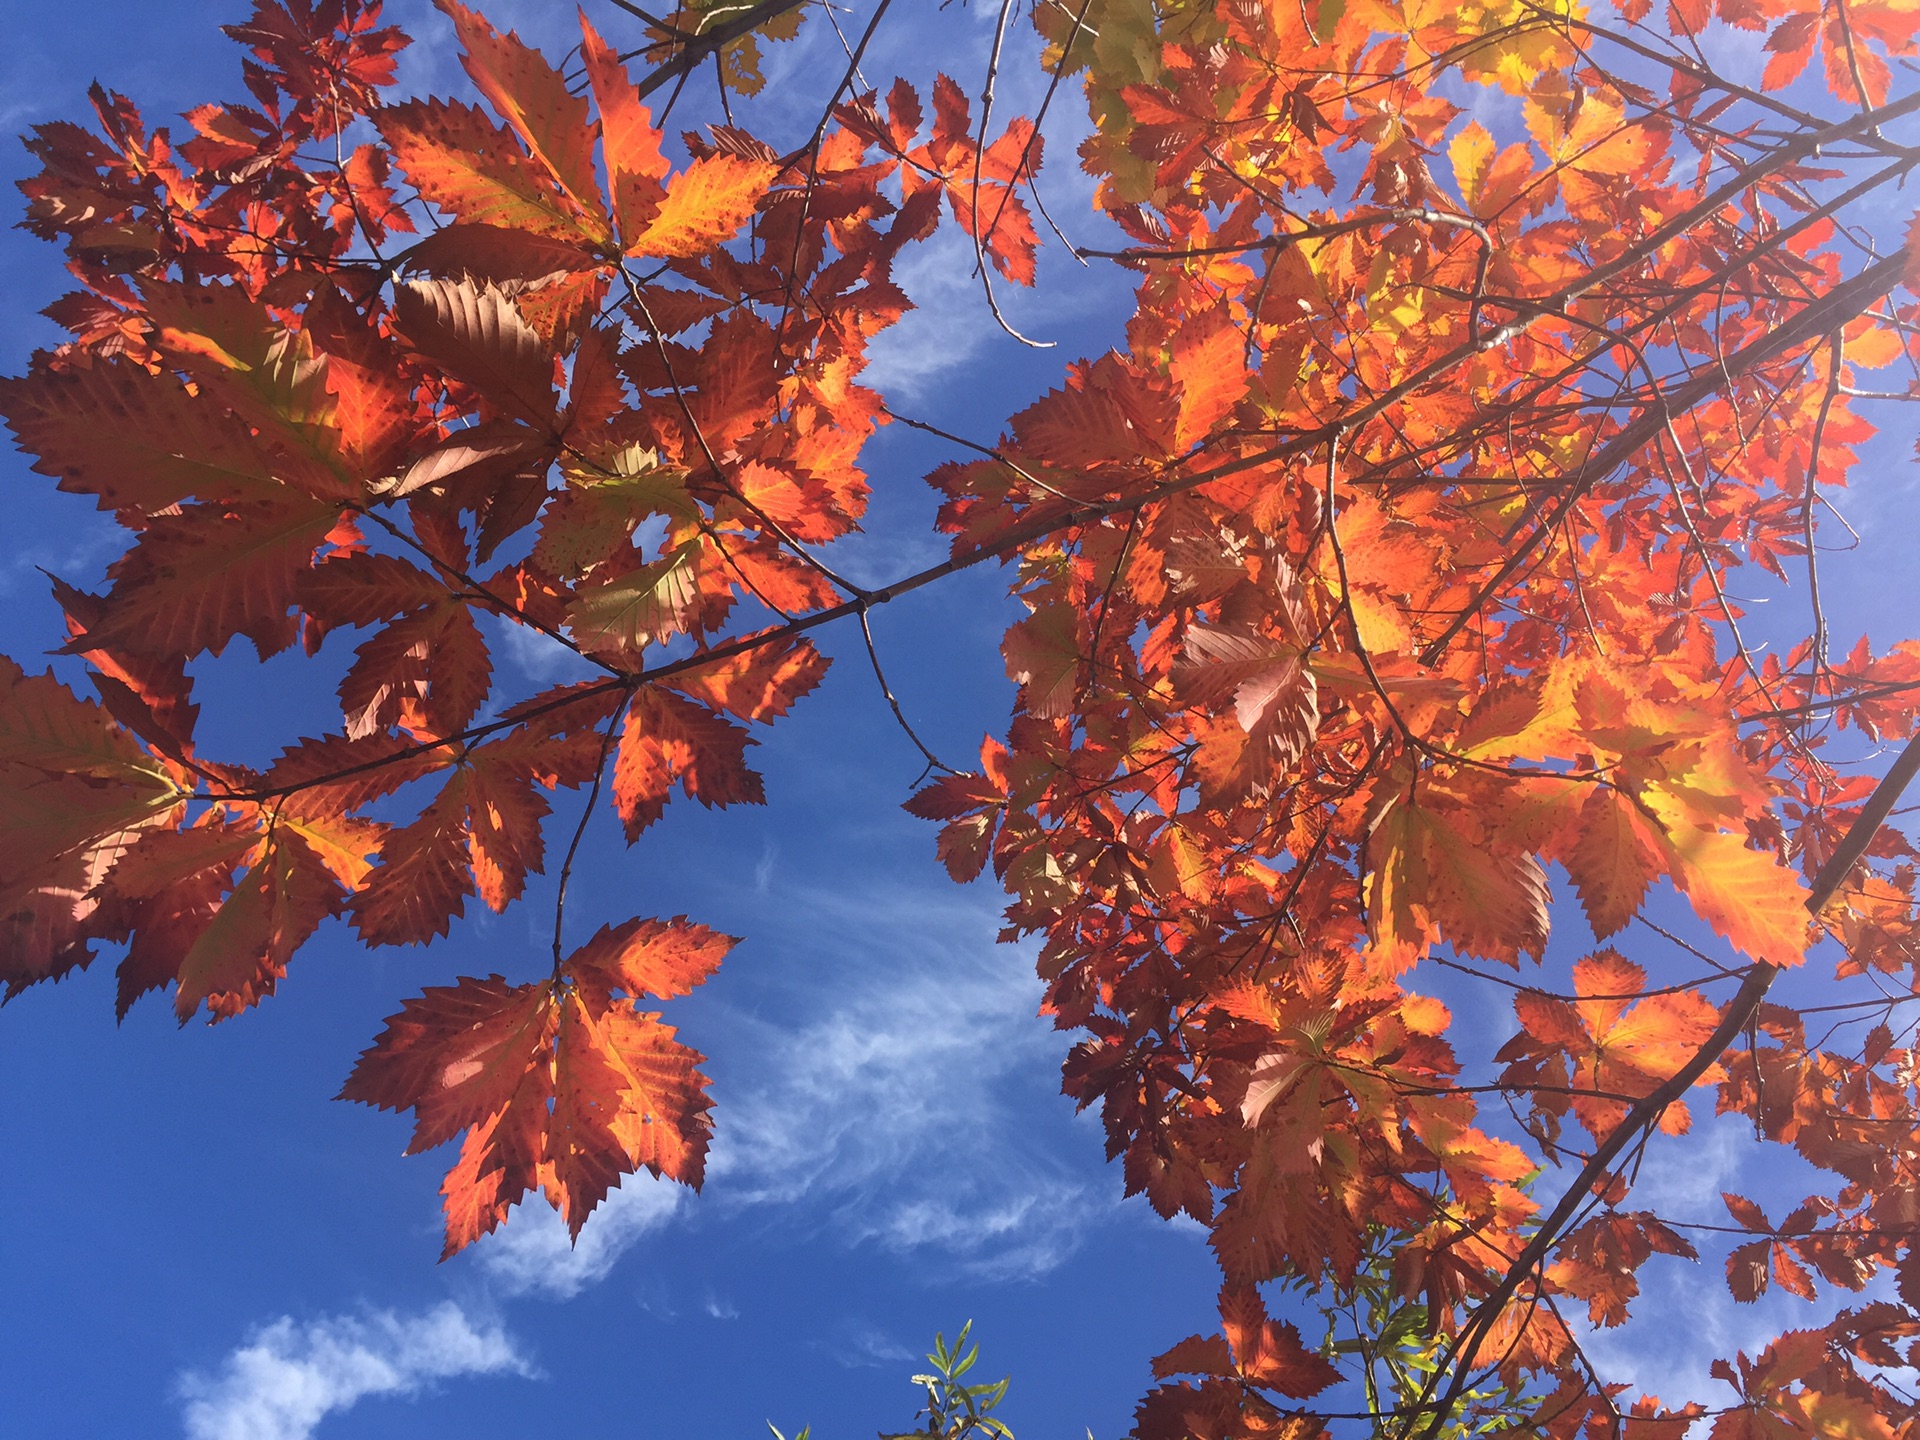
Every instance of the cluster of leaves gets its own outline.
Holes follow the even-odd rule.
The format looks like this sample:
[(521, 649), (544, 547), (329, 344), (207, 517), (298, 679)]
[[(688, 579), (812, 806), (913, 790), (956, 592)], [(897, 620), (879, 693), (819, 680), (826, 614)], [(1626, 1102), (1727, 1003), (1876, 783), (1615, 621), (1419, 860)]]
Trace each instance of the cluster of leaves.
[[(975, 775), (944, 778), (915, 797), (958, 879), (990, 867), (1011, 892), (1010, 933), (1039, 935), (1048, 1009), (1082, 1039), (1066, 1062), (1067, 1093), (1102, 1110), (1129, 1189), (1208, 1225), (1223, 1273), (1222, 1335), (1169, 1351), (1138, 1425), (1147, 1438), (1314, 1432), (1299, 1405), (1337, 1378), (1264, 1314), (1256, 1286), (1292, 1276), (1352, 1296), (1385, 1226), (1394, 1290), (1445, 1343), (1438, 1365), (1382, 1414), (1405, 1433), (1435, 1435), (1478, 1384), (1539, 1398), (1531, 1424), (1560, 1437), (1700, 1414), (1644, 1397), (1631, 1411), (1587, 1361), (1566, 1306), (1600, 1327), (1624, 1323), (1650, 1255), (1695, 1255), (1678, 1230), (1627, 1200), (1646, 1134), (1688, 1129), (1676, 1087), (1718, 1081), (1717, 1101), (1834, 1178), (1781, 1232), (1734, 1200), (1736, 1298), (1779, 1283), (1857, 1291), (1909, 1251), (1903, 1207), (1919, 1179), (1907, 996), (1915, 971), (1912, 848), (1862, 811), (1875, 782), (1828, 758), (1836, 723), (1880, 742), (1914, 732), (1914, 644), (1830, 654), (1812, 545), (1822, 488), (1842, 485), (1872, 427), (1857, 414), (1862, 372), (1907, 359), (1914, 262), (1862, 244), (1846, 207), (1912, 162), (1881, 128), (1920, 104), (1889, 96), (1885, 59), (1914, 51), (1912, 16), (1850, 7), (1719, 6), (1720, 22), (1769, 34), (1766, 73), (1745, 84), (1680, 53), (1716, 12), (1674, 5), (1664, 45), (1632, 4), (1610, 30), (1568, 6), (1060, 4), (1035, 11), (1057, 69), (1083, 69), (1097, 132), (1082, 149), (1103, 209), (1133, 244), (1107, 256), (1142, 273), (1125, 349), (1070, 367), (1064, 384), (1014, 417), (995, 454), (936, 473), (957, 555), (1022, 536), (1016, 591), (1031, 612), (1006, 638), (1018, 714)], [(1511, 981), (1514, 1036), (1496, 1056), (1456, 1055), (1446, 1006), (1415, 988), (1415, 966), (1516, 966), (1546, 949), (1549, 863), (1563, 868), (1599, 941), (1620, 936), (1665, 881), (1748, 963), (1661, 974), (1605, 948), (1574, 965), (1571, 994)], [(1813, 1349), (1767, 1352), (1714, 1432), (1894, 1434), (1915, 1412), (1875, 1374), (1917, 1333), (1913, 1291), (1833, 1318)], [(1809, 1040), (1804, 1018), (1760, 996), (1822, 934), (1840, 940), (1870, 1041), (1852, 1055)], [(1725, 576), (1739, 563), (1810, 587), (1809, 633), (1759, 658)], [(1821, 117), (1816, 86), (1776, 96), (1817, 53), (1839, 113)], [(1550, 1214), (1527, 1183), (1544, 1163), (1574, 1172)], [(1471, 93), (1503, 95), (1520, 133), (1496, 138)], [(1522, 1126), (1484, 1128), (1479, 1093), (1498, 1095)], [(1751, 1029), (1751, 1063), (1710, 1065), (1735, 1034)]]
[[(170, 985), (177, 1015), (228, 1018), (260, 1002), (325, 918), (342, 915), (368, 945), (413, 944), (444, 935), (471, 895), (500, 911), (542, 870), (551, 791), (606, 785), (630, 839), (659, 819), (674, 789), (711, 807), (763, 800), (746, 725), (773, 721), (820, 681), (827, 661), (786, 623), (855, 595), (805, 548), (848, 532), (865, 507), (857, 454), (881, 414), (880, 396), (857, 383), (870, 339), (908, 308), (889, 272), (902, 247), (933, 232), (945, 197), (1007, 196), (1009, 132), (977, 179), (962, 92), (942, 80), (929, 139), (912, 89), (897, 85), (878, 129), (870, 96), (786, 156), (727, 126), (687, 138), (690, 162), (674, 170), (637, 84), (585, 20), (579, 62), (593, 108), (541, 54), (448, 0), (469, 77), (501, 120), (462, 100), (380, 101), (403, 37), (358, 0), (286, 7), (264, 0), (238, 38), (254, 103), (197, 108), (186, 141), (146, 127), (129, 101), (95, 91), (101, 135), (62, 122), (39, 127), (28, 227), (65, 244), (82, 288), (50, 308), (75, 339), (0, 388), (0, 406), (39, 470), (97, 501), (133, 538), (99, 595), (57, 586), (98, 700), (4, 662), (0, 978), (10, 994), (86, 964), (98, 942), (121, 942), (119, 1006)], [(412, 1000), (365, 1056), (343, 1094), (417, 1115), (416, 1149), (468, 1135), (447, 1187), (449, 1252), (491, 1229), (528, 1188), (542, 1184), (576, 1231), (611, 1183), (639, 1168), (697, 1184), (707, 1129), (697, 1059), (632, 1002), (682, 993), (715, 965), (725, 945), (699, 927), (632, 921), (563, 956), (558, 921), (550, 982), (465, 979)], [(313, 656), (358, 630), (331, 733), (293, 742), (263, 771), (197, 749), (190, 662), (246, 638), (264, 660), (297, 644)], [(529, 696), (496, 696), (488, 637), (521, 626), (592, 660), (606, 677)], [(1001, 225), (994, 258), (1031, 276), (1032, 227)]]
[(968, 1384), (964, 1379), (978, 1361), (979, 1343), (969, 1345), (971, 1321), (962, 1325), (951, 1348), (939, 1332), (933, 1350), (927, 1354), (928, 1370), (912, 1376), (912, 1383), (923, 1388), (927, 1401), (919, 1414), (925, 1418), (924, 1428), (891, 1434), (882, 1432), (881, 1440), (968, 1440), (976, 1435), (989, 1440), (1014, 1440), (1012, 1430), (993, 1414), (1005, 1397), (1011, 1379)]
[[(1140, 272), (1125, 348), (1088, 360), (934, 481), (953, 558), (872, 592), (817, 555), (864, 513), (860, 447), (888, 412), (860, 379), (872, 338), (907, 310), (892, 266), (950, 214), (991, 279), (1035, 280), (1037, 122), (991, 123), (946, 76), (864, 92), (856, 45), (811, 134), (782, 149), (731, 122), (686, 135), (677, 169), (645, 98), (708, 59), (742, 96), (757, 88), (757, 40), (791, 32), (799, 0), (652, 24), (641, 81), (585, 20), (573, 77), (454, 0), (441, 0), (483, 101), (382, 99), (402, 39), (366, 0), (260, 0), (240, 39), (253, 103), (201, 107), (182, 142), (96, 90), (98, 128), (41, 126), (28, 226), (65, 246), (80, 288), (49, 311), (74, 337), (0, 388), (0, 408), (38, 467), (133, 534), (101, 594), (56, 586), (98, 700), (8, 664), (0, 676), (0, 974), (11, 995), (121, 943), (120, 1005), (170, 985), (178, 1014), (230, 1018), (262, 1000), (324, 919), (342, 915), (370, 945), (429, 941), (475, 896), (500, 910), (541, 870), (553, 791), (607, 792), (631, 839), (659, 819), (673, 789), (710, 806), (762, 800), (745, 726), (777, 720), (826, 670), (806, 632), (974, 564), (1010, 557), (1026, 615), (1005, 637), (1017, 713), (973, 774), (946, 773), (911, 799), (958, 880), (992, 870), (1009, 892), (1008, 935), (1035, 935), (1071, 1098), (1100, 1108), (1128, 1190), (1208, 1226), (1223, 1275), (1220, 1332), (1174, 1346), (1137, 1418), (1142, 1440), (1321, 1434), (1330, 1417), (1301, 1407), (1362, 1368), (1366, 1423), (1426, 1437), (1452, 1432), (1677, 1438), (1705, 1405), (1622, 1393), (1584, 1354), (1576, 1323), (1624, 1324), (1651, 1256), (1695, 1257), (1683, 1218), (1632, 1207), (1636, 1161), (1654, 1133), (1684, 1134), (1692, 1085), (1833, 1180), (1779, 1223), (1732, 1195), (1732, 1293), (1897, 1290), (1724, 1363), (1714, 1440), (1839, 1433), (1890, 1440), (1920, 1414), (1885, 1375), (1920, 1332), (1916, 1110), (1914, 849), (1883, 822), (1893, 797), (1835, 746), (1914, 735), (1920, 647), (1832, 646), (1819, 594), (1818, 517), (1870, 436), (1862, 372), (1914, 361), (1916, 262), (1865, 239), (1863, 209), (1920, 160), (1894, 137), (1920, 97), (1891, 93), (1893, 66), (1920, 43), (1910, 9), (1877, 0), (1675, 0), (1657, 25), (1643, 0), (1606, 19), (1531, 0), (1047, 0), (1033, 9), (1053, 84), (1081, 75), (1095, 128), (1080, 157), (1126, 249), (1078, 252)], [(640, 1002), (699, 984), (729, 942), (688, 921), (630, 920), (565, 953), (563, 863), (550, 978), (431, 987), (388, 1022), (343, 1093), (416, 1116), (415, 1150), (467, 1137), (446, 1186), (450, 1253), (540, 1186), (577, 1229), (611, 1184), (640, 1168), (697, 1184), (708, 1126), (698, 1062)], [(199, 752), (189, 664), (236, 642), (319, 655), (334, 630), (362, 630), (323, 733), (256, 770)], [(527, 696), (496, 696), (489, 640), (511, 625), (578, 652), (604, 677)], [(1765, 994), (1824, 937), (1865, 1043), (1849, 1051)], [(1724, 941), (1725, 956), (1651, 967), (1618, 948), (1666, 884)], [(1549, 865), (1568, 876), (1597, 942), (1562, 992), (1514, 973), (1547, 949)], [(1496, 1053), (1460, 1055), (1434, 968), (1509, 991), (1515, 1033)], [(1304, 1282), (1348, 1307), (1370, 1348), (1310, 1347), (1261, 1298), (1273, 1280)], [(1806, 634), (1760, 646), (1728, 575), (1806, 587)], [(942, 1346), (927, 1386), (944, 1424), (988, 1410)], [(1757, 76), (1719, 72), (1701, 47), (1726, 26), (1767, 35)], [(1543, 1166), (1571, 1174), (1553, 1204), (1539, 1196)]]
[[(972, 1322), (964, 1323), (950, 1348), (941, 1332), (937, 1332), (934, 1349), (927, 1353), (928, 1370), (912, 1375), (911, 1382), (925, 1392), (926, 1402), (915, 1418), (924, 1418), (924, 1427), (901, 1432), (880, 1432), (880, 1440), (970, 1440), (977, 1436), (989, 1440), (1015, 1440), (1010, 1427), (994, 1414), (1008, 1391), (1010, 1376), (995, 1382), (966, 1383), (964, 1378), (978, 1361), (979, 1343), (969, 1344)], [(774, 1440), (788, 1440), (776, 1425), (767, 1423)], [(810, 1440), (811, 1426), (800, 1429), (792, 1440)]]

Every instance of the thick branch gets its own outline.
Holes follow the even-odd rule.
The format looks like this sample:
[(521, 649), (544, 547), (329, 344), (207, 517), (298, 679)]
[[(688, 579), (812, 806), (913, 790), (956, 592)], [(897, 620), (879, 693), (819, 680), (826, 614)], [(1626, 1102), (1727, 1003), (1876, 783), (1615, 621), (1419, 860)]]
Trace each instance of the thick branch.
[[(666, 83), (690, 71), (727, 44), (810, 0), (762, 0), (759, 4), (697, 36), (661, 43), (677, 43), (683, 45), (678, 54), (660, 64), (636, 85), (637, 93), (643, 97)], [(621, 55), (623, 61), (656, 47), (650, 46)]]

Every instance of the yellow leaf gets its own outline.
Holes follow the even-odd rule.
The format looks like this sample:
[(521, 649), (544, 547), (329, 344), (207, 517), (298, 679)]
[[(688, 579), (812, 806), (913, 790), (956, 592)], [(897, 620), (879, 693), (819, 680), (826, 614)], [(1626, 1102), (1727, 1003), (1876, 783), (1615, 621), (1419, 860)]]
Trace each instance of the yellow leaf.
[(1899, 332), (1878, 322), (1871, 316), (1861, 316), (1845, 328), (1845, 358), (1849, 363), (1869, 369), (1878, 369), (1893, 363), (1906, 352)]
[(1465, 127), (1449, 144), (1448, 153), (1461, 196), (1470, 210), (1477, 209), (1477, 200), (1496, 150), (1495, 141), (1489, 132), (1476, 121), (1469, 121)]

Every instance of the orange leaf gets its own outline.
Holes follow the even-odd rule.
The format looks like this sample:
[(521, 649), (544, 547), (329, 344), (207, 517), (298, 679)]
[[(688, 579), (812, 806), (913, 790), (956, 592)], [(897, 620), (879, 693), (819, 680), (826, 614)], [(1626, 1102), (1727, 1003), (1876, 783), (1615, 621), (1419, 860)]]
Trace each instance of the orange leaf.
[[(460, 1155), (443, 1185), (448, 1220), (447, 1255), (494, 1229), (526, 1192), (542, 1184), (576, 1237), (587, 1216), (620, 1177), (642, 1168), (698, 1186), (709, 1130), (698, 1055), (673, 1041), (673, 1030), (594, 989), (567, 988), (554, 980), (511, 987), (498, 975), (429, 989), (406, 1004), (362, 1055), (338, 1097), (387, 1109), (414, 1111), (416, 1129), (407, 1153), (420, 1153), (467, 1131)], [(568, 966), (593, 963), (577, 951)]]
[(722, 153), (695, 160), (686, 170), (672, 177), (656, 214), (639, 234), (628, 239), (627, 253), (666, 257), (699, 257), (733, 239), (763, 199), (778, 168), (769, 163)]
[(1497, 852), (1436, 786), (1427, 785), (1415, 796), (1395, 795), (1375, 822), (1368, 841), (1367, 919), (1372, 940), (1384, 963), (1398, 969), (1422, 957), (1429, 946), (1443, 935), (1460, 952), (1515, 963), (1522, 951), (1538, 955), (1544, 948), (1549, 923), (1545, 874), (1532, 855)]
[(589, 1214), (622, 1176), (643, 1168), (697, 1188), (701, 1182), (710, 1130), (704, 1076), (695, 1068), (703, 1057), (673, 1040), (674, 1029), (619, 1003), (603, 1010), (579, 991), (563, 1001), (554, 1063), (554, 1100), (546, 1140), (547, 1192), (576, 1239)]
[(1184, 326), (1172, 341), (1169, 372), (1179, 389), (1179, 414), (1175, 438), (1177, 450), (1187, 450), (1229, 415), (1247, 391), (1249, 379), (1246, 367), (1246, 340), (1223, 307), (1208, 312)]
[(736, 941), (678, 917), (671, 921), (632, 919), (618, 926), (605, 926), (568, 958), (567, 972), (583, 979), (591, 971), (601, 983), (619, 988), (635, 1001), (645, 993), (665, 1000), (686, 994), (710, 976)]
[(1808, 928), (1805, 887), (1800, 877), (1770, 855), (1750, 848), (1742, 836), (1682, 822), (1670, 825), (1664, 840), (1668, 866), (1677, 887), (1687, 895), (1697, 913), (1720, 935), (1749, 956), (1779, 965), (1796, 965), (1804, 958)]
[(594, 135), (585, 100), (570, 93), (560, 72), (513, 32), (501, 37), (489, 23), (456, 0), (435, 0), (436, 6), (453, 20), (465, 50), (461, 63), (481, 93), (509, 123), (575, 210), (581, 231), (598, 244), (611, 238), (593, 167), (592, 148)]
[(671, 787), (677, 780), (684, 793), (709, 807), (738, 803), (765, 803), (761, 777), (744, 764), (745, 747), (756, 742), (743, 730), (700, 705), (667, 692), (643, 688), (630, 706), (616, 755), (614, 771), (614, 798), (630, 839), (656, 820), (663, 811)]
[(663, 183), (670, 169), (660, 147), (660, 134), (615, 54), (582, 14), (583, 40), (582, 56), (600, 113), (603, 143), (615, 216), (623, 239), (641, 235), (657, 214), (666, 193)]
[(506, 130), (492, 123), (478, 108), (458, 102), (431, 100), (406, 102), (381, 108), (373, 117), (394, 158), (423, 197), (459, 220), (578, 242), (582, 237), (579, 211), (556, 190), (546, 169), (523, 153)]
[(1664, 870), (1660, 829), (1627, 797), (1609, 786), (1595, 787), (1581, 806), (1576, 837), (1561, 853), (1596, 938), (1604, 939), (1620, 931), (1637, 914), (1650, 882)]
[(205, 1003), (211, 1021), (230, 1018), (272, 994), (294, 951), (312, 935), (322, 920), (339, 911), (343, 891), (312, 847), (289, 825), (270, 830), (247, 861), (247, 872), (179, 963), (175, 1010), (183, 1024)]
[(794, 703), (817, 687), (832, 662), (803, 637), (759, 646), (736, 656), (678, 674), (672, 681), (673, 687), (717, 710), (725, 711), (741, 719), (768, 723), (788, 712)]

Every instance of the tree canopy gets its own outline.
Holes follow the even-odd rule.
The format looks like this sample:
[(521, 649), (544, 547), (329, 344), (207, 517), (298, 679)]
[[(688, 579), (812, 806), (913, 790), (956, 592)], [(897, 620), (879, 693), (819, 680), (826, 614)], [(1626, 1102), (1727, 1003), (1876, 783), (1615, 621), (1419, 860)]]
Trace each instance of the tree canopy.
[[(500, 912), (556, 867), (550, 970), (447, 980), (399, 1002), (339, 1093), (412, 1118), (411, 1153), (460, 1141), (443, 1186), (450, 1255), (541, 1191), (577, 1235), (611, 1188), (640, 1170), (698, 1187), (718, 1111), (664, 1011), (723, 964), (726, 916), (570, 916), (566, 879), (596, 806), (638, 838), (679, 798), (719, 807), (766, 800), (747, 749), (825, 678), (818, 629), (852, 627), (927, 772), (908, 799), (956, 881), (991, 873), (1008, 893), (1005, 938), (1033, 938), (1072, 1101), (1099, 1109), (1127, 1191), (1206, 1227), (1221, 1274), (1220, 1328), (1167, 1349), (1136, 1415), (1140, 1438), (1519, 1435), (1893, 1440), (1920, 1414), (1896, 1376), (1920, 1331), (1913, 845), (1887, 820), (1919, 759), (1920, 644), (1830, 633), (1820, 582), (1850, 480), (1881, 484), (1872, 415), (1915, 398), (1920, 275), (1898, 189), (1920, 159), (1915, 9), (1903, 0), (1633, 0), (1614, 6), (1463, 0), (1004, 0), (986, 74), (869, 77), (861, 62), (878, 27), (914, 23), (885, 0), (848, 17), (795, 0), (583, 15), (576, 49), (546, 56), (457, 0), (436, 0), (458, 40), (470, 98), (399, 98), (392, 81), (405, 36), (368, 0), (258, 0), (236, 39), (246, 95), (160, 126), (96, 85), (94, 126), (37, 126), (26, 228), (64, 248), (77, 287), (48, 310), (72, 338), (0, 385), (0, 411), (39, 472), (94, 501), (125, 547), (96, 588), (53, 580), (91, 696), (0, 656), (0, 969), (8, 997), (115, 953), (120, 1013), (159, 990), (180, 1019), (243, 1020), (332, 918), (372, 947), (431, 943), (474, 901)], [(967, 239), (981, 322), (1027, 345), (1002, 304), (1050, 246), (1137, 277), (1123, 347), (1061, 364), (1054, 387), (1011, 416), (985, 414), (932, 475), (948, 559), (862, 584), (836, 558), (869, 501), (861, 448), (881, 425), (925, 425), (863, 381), (872, 343), (914, 304), (894, 270), (944, 226)], [(872, 610), (983, 564), (1006, 565), (1024, 613), (1002, 643), (1015, 713), (962, 767), (936, 756), (888, 688)], [(1647, 1396), (1591, 1359), (1586, 1336), (1632, 1322), (1642, 1267), (1714, 1247), (1736, 1300), (1779, 1289), (1807, 1301), (1807, 1324), (1718, 1363), (1719, 1394)], [(337, 699), (255, 768), (197, 745), (195, 674), (242, 643), (338, 667)], [(1738, 1115), (1817, 1177), (1807, 1197), (1727, 1195), (1717, 1215), (1656, 1213), (1634, 1194), (1648, 1145), (1686, 1145), (1691, 1105)], [(1090, 214), (1047, 205), (1046, 112), (1085, 96)], [(599, 678), (511, 694), (489, 656), (512, 626), (577, 652)], [(1047, 85), (1037, 115), (1007, 117), (994, 86), (1030, 19)], [(1568, 969), (1543, 968), (1556, 880), (1573, 892), (1592, 942)], [(802, 24), (839, 32), (845, 68), (802, 75), (775, 63)], [(1712, 937), (1676, 942), (1651, 911), (1676, 892)], [(1462, 1026), (1434, 991), (1469, 983), (1498, 1023)]]

